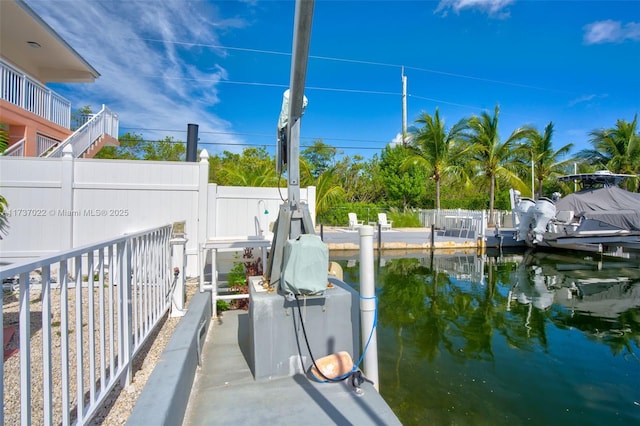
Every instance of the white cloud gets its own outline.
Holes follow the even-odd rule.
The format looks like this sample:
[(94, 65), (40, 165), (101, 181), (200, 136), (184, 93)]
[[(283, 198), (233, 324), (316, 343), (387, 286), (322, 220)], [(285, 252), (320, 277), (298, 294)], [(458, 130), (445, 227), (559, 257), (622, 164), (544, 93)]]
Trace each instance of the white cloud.
[[(402, 137), (402, 133), (397, 133), (397, 135), (389, 142), (389, 146), (392, 148), (399, 145), (402, 145), (403, 143)], [(412, 137), (411, 135), (407, 135), (406, 138), (406, 142), (408, 143), (411, 141)]]
[(570, 101), (569, 102), (569, 106), (572, 107), (578, 104), (585, 103), (587, 103), (594, 100), (606, 98), (608, 96), (605, 94), (600, 94), (602, 95), (594, 94), (591, 94), (587, 95), (583, 95)]
[(389, 146), (393, 148), (394, 147), (400, 145), (402, 145), (402, 133), (398, 133), (389, 143)]
[(584, 42), (587, 44), (620, 43), (628, 40), (635, 41), (640, 41), (640, 23), (632, 22), (623, 25), (621, 21), (606, 20), (590, 23), (584, 27)]
[(445, 16), (449, 8), (458, 14), (462, 9), (476, 9), (486, 13), (490, 16), (504, 18), (509, 16), (509, 12), (504, 10), (508, 6), (516, 0), (441, 0), (438, 5), (434, 13), (442, 12)]
[[(76, 108), (90, 103), (96, 111), (103, 103), (119, 114), (121, 127), (172, 130), (184, 130), (185, 134), (177, 134), (175, 139), (186, 140), (187, 123), (198, 123), (201, 131), (231, 132), (231, 124), (213, 113), (211, 107), (219, 103), (217, 85), (228, 76), (226, 70), (215, 62), (226, 54), (222, 49), (202, 46), (219, 44), (219, 32), (241, 27), (246, 24), (241, 20), (221, 18), (216, 6), (203, 2), (164, 1), (160, 2), (132, 1), (99, 2), (91, 1), (51, 1), (31, 0), (28, 4), (102, 75), (94, 84), (72, 84), (61, 86)], [(164, 138), (169, 132), (134, 131), (149, 139)], [(232, 144), (242, 142), (232, 135), (221, 135), (216, 141)], [(202, 65), (203, 56), (207, 63), (206, 67)], [(79, 99), (85, 103), (76, 104)]]

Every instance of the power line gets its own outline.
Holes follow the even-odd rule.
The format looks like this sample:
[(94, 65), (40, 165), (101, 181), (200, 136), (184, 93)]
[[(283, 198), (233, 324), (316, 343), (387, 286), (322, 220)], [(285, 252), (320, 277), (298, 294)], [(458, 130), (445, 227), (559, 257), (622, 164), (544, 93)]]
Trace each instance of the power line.
[[(347, 138), (312, 136), (303, 136), (304, 139), (319, 140), (326, 140), (348, 142), (382, 143), (388, 143), (391, 141), (385, 140), (363, 139)], [(199, 131), (199, 134), (214, 134), (236, 136), (266, 137), (271, 138), (275, 138), (275, 134), (256, 133), (221, 131)], [(186, 133), (188, 130), (160, 129), (152, 128), (130, 127), (125, 127), (121, 126), (120, 129), (126, 129), (144, 131), (179, 133)], [(241, 145), (239, 144), (233, 144), (227, 143), (230, 145)], [(135, 139), (125, 139), (128, 140), (137, 140)]]
[[(309, 55), (309, 59), (316, 59), (330, 61), (368, 65), (397, 68), (401, 69), (402, 67), (416, 71), (440, 75), (457, 78), (468, 79), (491, 83), (551, 92), (570, 94), (576, 94), (572, 92), (507, 81), (474, 76), (413, 66), (365, 60), (314, 55)], [(247, 52), (285, 56), (291, 56), (291, 53), (287, 52), (260, 49), (229, 46), (214, 44), (197, 43), (146, 38), (139, 39), (151, 42), (166, 43), (196, 47), (201, 47), (241, 51)]]

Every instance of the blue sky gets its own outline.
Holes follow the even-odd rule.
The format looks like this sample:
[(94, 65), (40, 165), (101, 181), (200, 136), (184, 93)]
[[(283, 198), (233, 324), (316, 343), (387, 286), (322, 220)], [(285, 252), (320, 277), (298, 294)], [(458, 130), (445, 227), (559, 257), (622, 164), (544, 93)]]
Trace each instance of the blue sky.
[[(617, 119), (631, 120), (640, 110), (640, 1), (573, 1), (465, 0), (419, 1), (315, 1), (306, 87), (309, 103), (301, 125), (302, 146), (318, 138), (341, 149), (344, 155), (371, 157), (397, 138), (401, 130), (401, 70), (404, 65), (408, 83), (408, 125), (423, 111), (433, 115), (437, 107), (449, 127), (460, 119), (500, 106), (500, 133), (503, 139), (519, 126), (534, 125), (541, 130), (553, 120), (555, 148), (574, 142), (575, 151), (590, 147), (587, 134), (594, 129), (613, 127)], [(104, 103), (120, 115), (121, 132), (141, 133), (146, 140), (171, 136), (186, 141), (187, 123), (199, 124), (200, 147), (217, 154), (223, 150), (237, 152), (247, 146), (265, 146), (273, 154), (276, 125), (283, 95), (289, 81), (295, 3), (291, 1), (99, 1), (26, 0), (29, 5), (102, 74), (93, 84), (52, 85), (77, 108), (90, 103), (96, 111)]]

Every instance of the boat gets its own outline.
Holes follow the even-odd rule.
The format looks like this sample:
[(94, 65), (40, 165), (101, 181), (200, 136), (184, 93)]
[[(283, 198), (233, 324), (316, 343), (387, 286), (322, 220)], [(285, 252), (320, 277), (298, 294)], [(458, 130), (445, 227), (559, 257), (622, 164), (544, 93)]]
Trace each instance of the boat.
[(515, 232), (514, 237), (515, 241), (524, 241), (528, 247), (539, 247), (572, 249), (584, 251), (601, 251), (622, 247), (640, 248), (640, 194), (627, 191), (619, 186), (622, 181), (636, 175), (618, 174), (605, 170), (592, 173), (574, 174), (559, 177), (560, 181), (568, 182), (573, 181), (580, 185), (580, 190), (565, 197), (558, 193), (554, 193), (551, 198), (541, 197), (535, 201), (530, 198), (522, 197), (519, 191), (512, 189), (510, 192)]
[[(596, 255), (585, 253), (581, 255), (558, 252), (545, 252), (528, 250), (513, 273), (513, 285), (509, 292), (507, 304), (509, 309), (514, 301), (522, 305), (529, 305), (540, 310), (547, 310), (554, 304), (560, 304), (574, 313), (581, 313), (588, 316), (608, 319), (612, 327), (616, 325), (618, 319), (623, 313), (640, 306), (640, 264), (634, 259), (622, 259), (614, 256)], [(601, 322), (598, 327), (606, 326)]]

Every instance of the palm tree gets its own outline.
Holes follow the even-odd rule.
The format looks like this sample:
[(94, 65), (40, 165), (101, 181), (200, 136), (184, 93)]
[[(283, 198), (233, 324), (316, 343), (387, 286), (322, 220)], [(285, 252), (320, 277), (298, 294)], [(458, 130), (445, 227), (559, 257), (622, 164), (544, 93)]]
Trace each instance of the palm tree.
[(536, 183), (535, 195), (538, 197), (542, 196), (543, 188), (543, 182), (549, 179), (564, 174), (567, 167), (573, 160), (569, 159), (562, 161), (558, 161), (558, 158), (568, 154), (573, 147), (572, 143), (567, 144), (557, 150), (554, 151), (552, 142), (553, 130), (553, 122), (549, 122), (542, 134), (537, 129), (531, 128), (527, 134), (526, 139), (529, 143), (528, 147), (523, 145), (523, 149), (529, 152), (529, 158), (534, 162), (534, 172)]
[(231, 153), (225, 150), (224, 156), (218, 164), (218, 168), (215, 172), (217, 183), (221, 185), (246, 186), (262, 187), (275, 186), (278, 182), (279, 178), (276, 173), (272, 158), (263, 148), (247, 148), (243, 150), (242, 155)]
[(322, 215), (329, 211), (330, 208), (341, 203), (344, 199), (345, 193), (344, 189), (337, 182), (337, 176), (333, 169), (327, 169), (316, 179), (316, 216)]
[(498, 129), (499, 106), (496, 104), (493, 117), (486, 111), (477, 116), (472, 116), (467, 123), (467, 130), (463, 136), (469, 145), (471, 156), (469, 164), (472, 170), (477, 170), (488, 179), (490, 184), (489, 223), (493, 223), (494, 204), (495, 196), (496, 179), (505, 180), (510, 185), (523, 190), (525, 186), (516, 173), (517, 164), (517, 143), (526, 137), (528, 129), (524, 128), (517, 128), (505, 141), (501, 142)]
[(414, 122), (423, 126), (418, 128), (414, 126), (410, 130), (411, 135), (410, 146), (412, 153), (404, 162), (404, 167), (417, 166), (423, 167), (428, 175), (435, 183), (436, 209), (440, 210), (440, 189), (441, 181), (445, 178), (463, 175), (464, 169), (456, 162), (466, 151), (458, 149), (459, 136), (466, 126), (466, 120), (462, 119), (447, 131), (444, 121), (440, 117), (438, 107), (433, 116), (423, 112)]
[[(591, 137), (590, 142), (594, 148), (580, 151), (578, 157), (584, 159), (590, 164), (605, 168), (610, 171), (615, 173), (640, 174), (640, 136), (637, 125), (638, 121), (637, 113), (631, 123), (624, 120), (617, 120), (615, 128), (594, 130), (589, 133)], [(638, 179), (635, 179), (637, 185)]]

